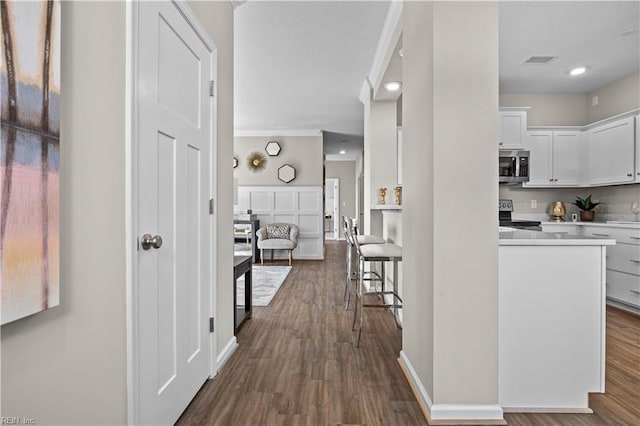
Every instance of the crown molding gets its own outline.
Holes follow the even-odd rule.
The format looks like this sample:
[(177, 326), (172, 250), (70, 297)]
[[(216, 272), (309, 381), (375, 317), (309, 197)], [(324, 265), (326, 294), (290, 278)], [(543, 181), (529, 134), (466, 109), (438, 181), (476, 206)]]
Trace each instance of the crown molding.
[(369, 74), (369, 78), (372, 88), (377, 88), (380, 84), (395, 48), (402, 34), (402, 25), (401, 21), (403, 6), (403, 1), (392, 1), (389, 8), (378, 44), (372, 65)]
[(247, 0), (229, 0), (234, 10), (246, 3)]
[(372, 87), (371, 83), (368, 78), (365, 78), (361, 86), (359, 93), (358, 99), (359, 99), (361, 103), (365, 104), (366, 102), (367, 101), (371, 99), (371, 95)]
[(255, 130), (234, 130), (234, 137), (268, 137), (275, 138), (279, 136), (322, 136), (322, 129), (264, 129), (262, 130), (259, 129)]

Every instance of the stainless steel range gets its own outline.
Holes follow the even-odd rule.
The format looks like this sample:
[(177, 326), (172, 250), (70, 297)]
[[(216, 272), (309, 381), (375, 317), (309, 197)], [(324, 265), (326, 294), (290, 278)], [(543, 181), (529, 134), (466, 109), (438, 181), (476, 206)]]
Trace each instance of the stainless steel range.
[(504, 199), (499, 199), (498, 209), (499, 211), (499, 225), (501, 226), (510, 227), (518, 229), (522, 229), (540, 231), (542, 230), (540, 221), (512, 220), (513, 204), (512, 200)]

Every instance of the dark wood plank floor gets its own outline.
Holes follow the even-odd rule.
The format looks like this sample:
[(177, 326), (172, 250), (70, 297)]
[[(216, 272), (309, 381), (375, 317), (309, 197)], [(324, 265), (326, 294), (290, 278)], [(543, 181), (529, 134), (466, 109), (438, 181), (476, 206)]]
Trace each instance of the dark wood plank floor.
[[(344, 269), (344, 243), (327, 241), (326, 261), (296, 261), (290, 274), (269, 307), (254, 307), (253, 318), (247, 322), (238, 335), (239, 348), (216, 378), (204, 386), (178, 422), (182, 425), (252, 425), (271, 424), (294, 425), (357, 424), (380, 425), (422, 425), (426, 422), (397, 362), (401, 344), (401, 331), (396, 328), (391, 313), (368, 309), (361, 348), (355, 348), (356, 333), (351, 331), (352, 310), (345, 312), (342, 306), (342, 288)], [(607, 394), (593, 394), (589, 402), (597, 414), (506, 414), (505, 418), (510, 425), (521, 426), (548, 425), (640, 425), (640, 318), (614, 309), (608, 309), (607, 342)]]
[(253, 317), (243, 327), (237, 337), (240, 346), (216, 378), (203, 387), (178, 423), (222, 425), (298, 424), (315, 425), (333, 424), (408, 425), (427, 424), (397, 362), (401, 345), (401, 331), (396, 327), (391, 312), (368, 309), (360, 349), (355, 347), (356, 333), (351, 331), (353, 310), (345, 311), (343, 307), (344, 243), (327, 241), (326, 261), (294, 261), (293, 269), (268, 307), (254, 307)]

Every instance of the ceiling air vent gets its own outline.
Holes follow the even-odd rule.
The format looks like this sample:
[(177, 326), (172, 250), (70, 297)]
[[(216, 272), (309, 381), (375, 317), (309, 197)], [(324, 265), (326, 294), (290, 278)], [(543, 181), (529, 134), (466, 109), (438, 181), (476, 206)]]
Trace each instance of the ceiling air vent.
[(552, 56), (533, 56), (522, 63), (524, 64), (546, 64), (550, 62), (556, 58)]

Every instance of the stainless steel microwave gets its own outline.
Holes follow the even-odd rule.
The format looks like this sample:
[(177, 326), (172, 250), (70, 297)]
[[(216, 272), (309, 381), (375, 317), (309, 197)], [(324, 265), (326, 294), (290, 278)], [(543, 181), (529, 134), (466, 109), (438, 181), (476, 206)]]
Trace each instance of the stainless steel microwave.
[(499, 183), (504, 184), (516, 184), (529, 181), (529, 151), (525, 150), (508, 150), (499, 150), (499, 164), (498, 168), (499, 176)]

